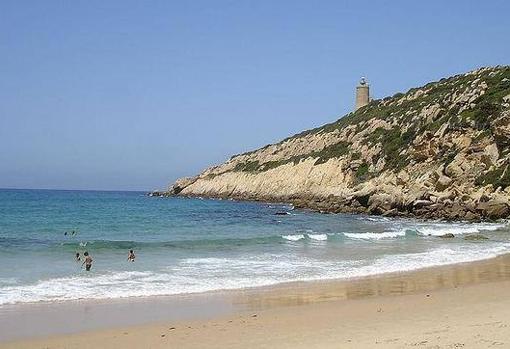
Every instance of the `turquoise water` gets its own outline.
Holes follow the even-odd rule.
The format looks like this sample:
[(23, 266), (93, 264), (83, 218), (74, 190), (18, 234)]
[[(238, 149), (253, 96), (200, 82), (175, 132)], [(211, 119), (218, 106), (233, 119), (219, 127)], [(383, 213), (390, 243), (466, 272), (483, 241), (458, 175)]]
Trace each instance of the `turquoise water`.
[[(0, 304), (79, 299), (93, 299), (176, 294), (269, 285), (289, 281), (349, 278), (489, 258), (510, 251), (510, 244), (507, 223), (447, 223), (355, 215), (326, 215), (293, 209), (290, 205), (179, 198), (150, 198), (139, 192), (55, 191), (45, 190), (0, 190)], [(89, 252), (94, 260), (92, 271), (86, 272), (74, 258), (75, 253)], [(488, 242), (465, 242), (462, 235), (479, 232), (491, 238)], [(137, 257), (134, 263), (126, 261), (128, 249), (134, 249)], [(455, 239), (441, 239), (436, 236), (449, 232), (456, 234)], [(274, 215), (285, 211), (287, 215)]]

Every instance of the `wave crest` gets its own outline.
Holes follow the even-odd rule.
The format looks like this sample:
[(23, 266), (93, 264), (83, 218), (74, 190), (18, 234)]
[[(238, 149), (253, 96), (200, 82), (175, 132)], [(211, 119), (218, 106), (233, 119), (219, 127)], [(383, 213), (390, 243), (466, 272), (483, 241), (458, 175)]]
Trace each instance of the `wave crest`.
[(288, 235), (283, 235), (282, 238), (291, 241), (298, 241), (305, 238), (306, 237), (302, 234), (292, 234)]
[(349, 238), (354, 239), (372, 240), (373, 239), (375, 240), (393, 238), (404, 237), (406, 234), (406, 230), (402, 230), (400, 231), (386, 232), (376, 233), (372, 232), (360, 233), (343, 233), (343, 235)]

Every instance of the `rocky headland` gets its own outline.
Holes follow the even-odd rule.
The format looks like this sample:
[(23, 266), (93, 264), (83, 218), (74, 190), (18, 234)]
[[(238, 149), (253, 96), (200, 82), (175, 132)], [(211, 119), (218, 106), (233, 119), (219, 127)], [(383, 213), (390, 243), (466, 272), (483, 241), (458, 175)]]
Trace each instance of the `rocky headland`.
[(233, 156), (224, 163), (207, 169), (197, 176), (177, 180), (163, 195), (197, 196), (285, 202), (325, 212), (348, 212), (377, 214), (391, 216), (416, 216), (426, 218), (473, 220), (508, 218), (510, 213), (510, 65), (484, 68), (448, 78), (386, 98), (372, 101), (366, 106), (322, 127), (306, 131), (260, 149)]

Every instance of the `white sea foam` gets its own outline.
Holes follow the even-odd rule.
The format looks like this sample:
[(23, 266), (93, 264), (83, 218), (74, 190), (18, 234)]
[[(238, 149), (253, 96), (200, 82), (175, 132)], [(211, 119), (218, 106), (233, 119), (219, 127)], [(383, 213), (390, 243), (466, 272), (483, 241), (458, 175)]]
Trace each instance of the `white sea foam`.
[(291, 241), (298, 241), (305, 238), (306, 237), (302, 234), (292, 234), (288, 235), (283, 235), (282, 238)]
[(376, 222), (387, 222), (391, 220), (387, 217), (379, 216), (375, 216), (377, 217), (361, 217), (358, 219), (362, 220), (366, 220)]
[(308, 237), (313, 240), (322, 241), (326, 241), (328, 238), (329, 237), (325, 234), (307, 234)]
[(510, 252), (510, 243), (487, 242), (476, 246), (456, 245), (441, 246), (425, 252), (382, 256), (373, 260), (367, 259), (360, 260), (336, 259), (326, 260), (287, 254), (265, 254), (233, 258), (187, 258), (174, 265), (152, 271), (130, 271), (95, 273), (80, 273), (72, 276), (48, 279), (25, 285), (7, 285), (0, 288), (0, 304), (45, 301), (60, 301), (78, 299), (98, 299), (166, 295), (201, 292), (226, 289), (235, 289), (269, 285), (283, 282), (349, 278), (401, 271), (405, 271), (434, 266), (485, 259)]
[(401, 230), (401, 231), (380, 232), (380, 233), (371, 232), (359, 233), (343, 233), (343, 235), (349, 238), (354, 239), (360, 239), (367, 240), (376, 239), (374, 240), (393, 238), (403, 237), (407, 234), (405, 230)]
[(494, 231), (506, 227), (506, 224), (500, 223), (464, 223), (450, 224), (436, 223), (438, 224), (426, 225), (422, 225), (416, 226), (416, 230), (419, 234), (427, 236), (439, 236), (447, 234), (451, 234), (455, 235), (462, 234), (472, 234), (479, 233), (485, 231)]

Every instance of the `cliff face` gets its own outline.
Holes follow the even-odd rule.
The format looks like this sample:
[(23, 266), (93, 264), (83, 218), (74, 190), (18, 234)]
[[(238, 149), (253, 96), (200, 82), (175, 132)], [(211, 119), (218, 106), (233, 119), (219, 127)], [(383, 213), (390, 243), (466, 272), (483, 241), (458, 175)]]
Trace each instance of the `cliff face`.
[(389, 215), (415, 215), (425, 217), (461, 219), (500, 218), (510, 215), (510, 66), (481, 69), (435, 82), (374, 102), (332, 123), (294, 136), (254, 151), (234, 156), (223, 164), (207, 169), (196, 177), (180, 179), (169, 190), (171, 194), (293, 202), (297, 205), (333, 212), (366, 212)]

